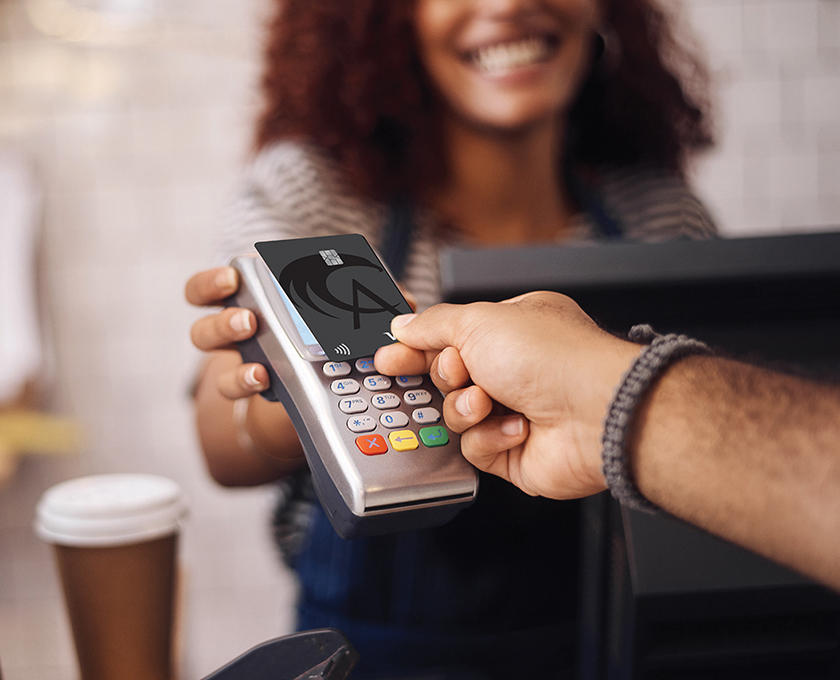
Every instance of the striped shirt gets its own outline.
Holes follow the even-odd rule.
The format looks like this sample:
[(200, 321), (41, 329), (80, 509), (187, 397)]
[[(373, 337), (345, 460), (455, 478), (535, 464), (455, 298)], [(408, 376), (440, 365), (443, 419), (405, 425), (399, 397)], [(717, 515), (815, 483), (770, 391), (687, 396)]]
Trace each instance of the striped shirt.
[[(380, 243), (388, 211), (384, 204), (360, 197), (345, 181), (337, 164), (316, 148), (293, 142), (280, 142), (259, 154), (245, 172), (226, 220), (219, 256), (222, 264), (236, 255), (254, 252), (253, 245), (257, 241), (353, 233), (362, 233), (375, 248)], [(701, 238), (713, 235), (715, 228), (709, 214), (680, 178), (654, 167), (613, 169), (603, 172), (598, 191), (605, 208), (622, 223), (625, 239), (657, 241), (678, 237)], [(420, 311), (440, 301), (438, 251), (442, 246), (459, 242), (457, 236), (444, 236), (436, 226), (435, 217), (419, 209), (415, 218), (414, 237), (407, 256), (403, 285), (416, 297)], [(564, 232), (563, 243), (594, 241), (598, 233), (590, 217), (582, 212), (572, 221), (571, 234)]]

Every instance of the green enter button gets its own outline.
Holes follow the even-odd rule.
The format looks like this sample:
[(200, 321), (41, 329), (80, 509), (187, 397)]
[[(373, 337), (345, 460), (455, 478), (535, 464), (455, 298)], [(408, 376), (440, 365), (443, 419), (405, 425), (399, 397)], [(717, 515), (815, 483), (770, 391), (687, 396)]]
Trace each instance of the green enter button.
[(449, 438), (447, 430), (441, 426), (421, 428), (419, 432), (421, 440), (426, 447), (436, 447), (445, 445), (449, 442)]

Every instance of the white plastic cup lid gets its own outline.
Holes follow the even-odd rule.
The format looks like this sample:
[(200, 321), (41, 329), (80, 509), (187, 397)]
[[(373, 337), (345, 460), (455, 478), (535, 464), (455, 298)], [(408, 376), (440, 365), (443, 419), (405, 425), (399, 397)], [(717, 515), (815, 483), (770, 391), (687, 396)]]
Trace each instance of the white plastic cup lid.
[(36, 508), (35, 530), (37, 535), (45, 541), (59, 545), (88, 547), (115, 546), (141, 542), (169, 535), (179, 530), (179, 523), (187, 509), (181, 489), (175, 482), (167, 478), (148, 474), (111, 474), (78, 478), (56, 485), (44, 493)]

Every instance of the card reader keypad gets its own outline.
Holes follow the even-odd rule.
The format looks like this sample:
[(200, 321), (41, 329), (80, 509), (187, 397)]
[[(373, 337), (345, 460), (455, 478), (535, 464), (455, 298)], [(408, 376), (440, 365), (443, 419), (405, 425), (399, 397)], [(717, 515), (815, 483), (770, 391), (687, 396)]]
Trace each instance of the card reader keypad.
[(323, 374), (331, 379), (330, 389), (338, 399), (338, 408), (349, 416), (345, 424), (349, 431), (359, 435), (355, 440), (357, 448), (366, 455), (379, 455), (394, 451), (398, 452), (443, 446), (449, 443), (449, 434), (441, 421), (442, 397), (425, 376), (401, 376), (393, 378), (376, 374), (372, 358), (363, 358), (353, 362), (326, 362), (323, 366)]

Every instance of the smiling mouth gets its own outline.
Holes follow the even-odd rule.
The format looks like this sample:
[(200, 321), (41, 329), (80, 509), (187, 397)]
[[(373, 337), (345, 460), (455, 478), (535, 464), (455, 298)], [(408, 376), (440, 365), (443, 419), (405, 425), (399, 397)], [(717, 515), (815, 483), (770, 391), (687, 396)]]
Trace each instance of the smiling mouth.
[(557, 51), (559, 41), (556, 37), (548, 35), (530, 36), (525, 39), (485, 46), (469, 52), (466, 56), (467, 61), (480, 70), (486, 73), (496, 74), (528, 67), (548, 61)]

